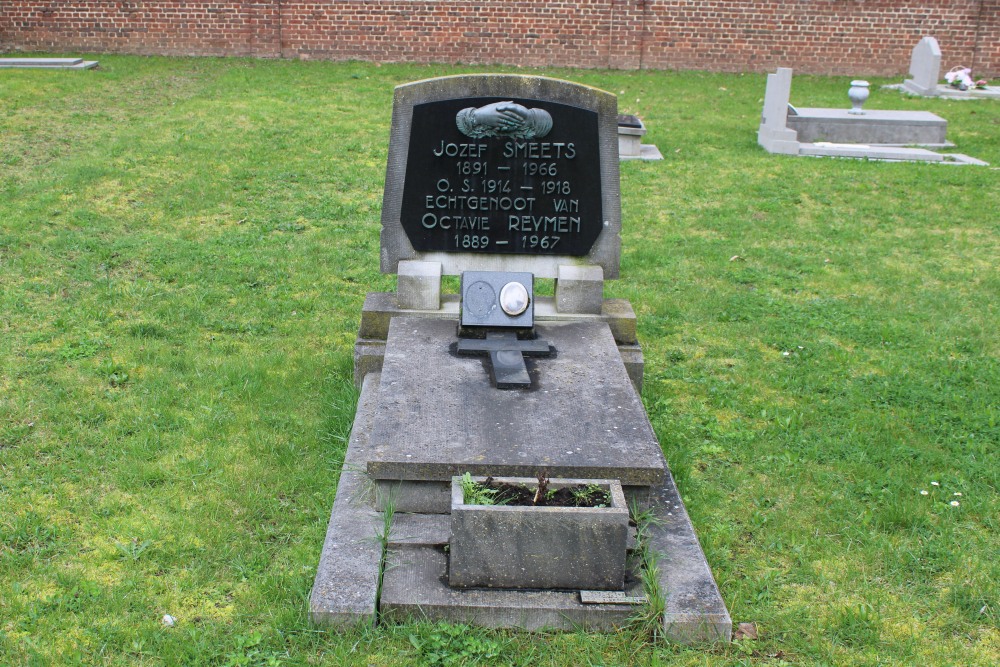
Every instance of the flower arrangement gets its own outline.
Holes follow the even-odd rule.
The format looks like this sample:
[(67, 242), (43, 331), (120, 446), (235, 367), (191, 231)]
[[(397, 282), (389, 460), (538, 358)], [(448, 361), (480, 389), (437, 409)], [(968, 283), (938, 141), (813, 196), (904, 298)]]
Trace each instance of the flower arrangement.
[(956, 66), (946, 73), (944, 78), (948, 85), (963, 91), (973, 88), (980, 89), (985, 89), (989, 83), (984, 79), (973, 81), (971, 76), (972, 72), (970, 68), (960, 66)]

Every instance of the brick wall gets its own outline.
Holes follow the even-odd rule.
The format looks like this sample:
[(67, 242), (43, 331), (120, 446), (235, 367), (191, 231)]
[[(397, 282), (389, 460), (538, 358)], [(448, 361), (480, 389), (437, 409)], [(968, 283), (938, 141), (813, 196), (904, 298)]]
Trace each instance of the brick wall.
[(546, 2), (535, 0), (326, 0), (217, 1), (1, 0), (0, 5), (0, 49), (8, 51), (104, 52), (185, 55), (223, 55), (381, 61), (491, 63), (549, 66), (763, 71), (789, 65), (800, 73), (895, 75), (907, 72), (911, 48), (925, 33), (934, 35), (943, 47), (943, 70), (957, 64), (971, 66), (977, 76), (1000, 77), (1000, 0), (592, 0)]

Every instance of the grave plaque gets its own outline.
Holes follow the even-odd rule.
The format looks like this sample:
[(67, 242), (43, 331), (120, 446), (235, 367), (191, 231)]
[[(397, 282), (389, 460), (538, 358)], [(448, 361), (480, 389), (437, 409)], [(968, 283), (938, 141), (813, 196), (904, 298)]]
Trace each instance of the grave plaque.
[(418, 104), (414, 107), (400, 221), (415, 251), (540, 254), (580, 256), (587, 254), (603, 229), (597, 112), (568, 105), (529, 99), (470, 98)]
[(398, 87), (395, 93), (393, 123), (382, 215), (382, 271), (394, 273), (400, 260), (440, 261), (444, 275), (457, 275), (467, 270), (522, 270), (544, 278), (556, 278), (559, 265), (601, 265), (605, 278), (617, 277), (620, 241), (616, 99), (608, 93), (585, 86), (547, 78), (500, 75), (470, 75), (427, 80)]

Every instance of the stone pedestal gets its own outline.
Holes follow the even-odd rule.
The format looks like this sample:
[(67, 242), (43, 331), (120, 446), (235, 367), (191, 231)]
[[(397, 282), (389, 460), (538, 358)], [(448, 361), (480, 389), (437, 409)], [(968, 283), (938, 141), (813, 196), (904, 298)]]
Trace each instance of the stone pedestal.
[(397, 274), (397, 305), (402, 309), (428, 310), (435, 311), (441, 308), (441, 287), (442, 267), (440, 262), (435, 262), (411, 260), (403, 260), (398, 263)]
[(559, 313), (578, 314), (601, 314), (603, 305), (603, 288), (604, 284), (603, 271), (600, 266), (561, 265), (558, 270), (555, 288), (555, 297), (556, 309)]

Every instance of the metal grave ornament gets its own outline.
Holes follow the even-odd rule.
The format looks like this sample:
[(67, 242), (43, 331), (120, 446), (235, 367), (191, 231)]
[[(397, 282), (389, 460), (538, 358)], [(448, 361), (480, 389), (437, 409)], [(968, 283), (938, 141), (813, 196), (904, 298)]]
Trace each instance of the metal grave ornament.
[(548, 341), (518, 338), (518, 331), (530, 332), (533, 326), (533, 274), (524, 272), (467, 271), (462, 274), (461, 295), (461, 328), (486, 328), (486, 338), (460, 338), (455, 351), (461, 355), (488, 354), (494, 385), (499, 389), (505, 389), (530, 387), (531, 383), (524, 356), (550, 356), (552, 347)]
[(506, 136), (525, 139), (543, 138), (552, 129), (553, 121), (551, 115), (543, 109), (537, 108), (529, 109), (512, 101), (494, 103), (479, 108), (471, 107), (461, 110), (456, 117), (456, 124), (459, 130), (468, 137), (475, 138)]

